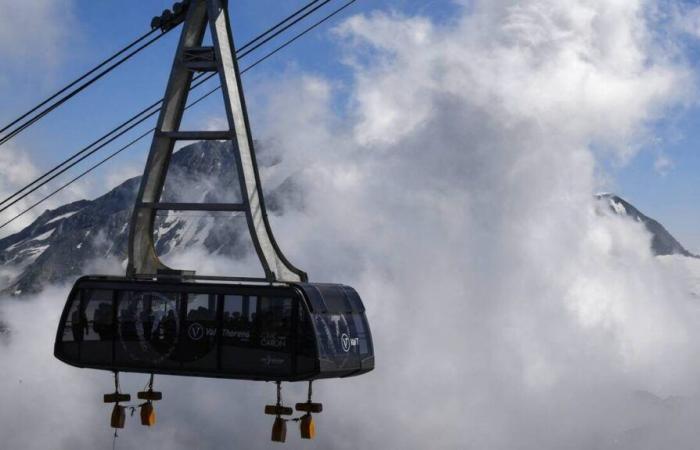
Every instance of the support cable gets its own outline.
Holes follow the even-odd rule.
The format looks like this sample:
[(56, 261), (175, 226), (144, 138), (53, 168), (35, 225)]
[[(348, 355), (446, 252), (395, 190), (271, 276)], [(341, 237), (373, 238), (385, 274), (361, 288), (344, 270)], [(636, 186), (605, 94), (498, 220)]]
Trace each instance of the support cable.
[[(129, 148), (153, 132), (156, 128), (151, 128), (128, 143), (78, 175), (69, 181), (45, 196), (10, 219), (0, 225), (1, 229), (18, 219), (31, 210), (63, 190), (72, 184), (107, 162), (125, 150)], [(357, 1), (358, 0), (351, 0), (346, 3), (325, 17), (288, 40), (276, 48), (266, 54), (241, 71), (241, 75), (245, 73), (295, 41), (305, 34), (317, 27)], [(185, 107), (186, 110), (202, 101), (221, 88), (220, 84), (204, 94), (190, 104)], [(158, 109), (147, 116), (139, 120), (134, 126), (140, 124), (160, 110)], [(100, 145), (97, 150), (101, 149), (111, 141)], [(72, 168), (77, 162), (70, 165), (66, 170)], [(38, 186), (37, 188), (41, 187), (49, 181), (48, 180)], [(8, 209), (4, 208), (0, 212)], [(217, 73), (209, 74), (212, 76)]]
[[(129, 148), (149, 135), (156, 129), (151, 128), (126, 144), (97, 163), (93, 165), (69, 181), (42, 198), (9, 220), (0, 225), (1, 229), (13, 222), (37, 206), (60, 192), (72, 184), (110, 160), (125, 150)], [(185, 107), (186, 110), (200, 102), (221, 88), (219, 85), (201, 96), (193, 102)], [(159, 112), (158, 109), (145, 117), (135, 125), (137, 125)], [(69, 167), (70, 169), (74, 164)]]
[[(46, 178), (58, 171), (65, 165), (87, 152), (87, 156), (92, 155), (96, 151), (90, 151), (90, 148), (98, 144), (130, 123), (151, 109), (162, 103), (163, 99), (160, 99), (144, 109), (103, 136), (37, 178), (19, 190), (0, 202), (0, 213), (6, 210), (33, 192), (44, 183), (28, 192), (25, 191)], [(242, 59), (261, 45), (269, 41), (269, 38), (262, 43), (247, 51), (243, 51), (271, 33), (321, 0), (313, 0), (305, 6), (291, 14), (286, 18), (271, 27), (238, 49), (237, 52), (242, 52), (237, 59)], [(331, 17), (329, 15), (320, 22), (296, 35), (295, 37), (257, 61), (254, 65), (256, 65), (268, 58), (300, 37), (311, 29)], [(277, 31), (276, 35), (286, 30), (299, 21), (297, 20)], [(66, 171), (64, 170), (44, 181), (49, 182)], [(194, 81), (198, 80), (202, 74), (196, 74)], [(191, 87), (190, 91), (201, 84), (202, 83), (198, 83)], [(214, 75), (208, 75), (204, 81), (209, 79)], [(336, 10), (331, 16), (336, 14), (340, 10)], [(133, 128), (133, 126), (123, 131), (125, 132)], [(121, 136), (123, 132), (116, 136), (117, 137)], [(82, 158), (77, 162), (81, 161), (86, 158)], [(252, 68), (250, 65), (246, 70)], [(345, 5), (342, 9), (350, 5)]]
[(322, 3), (316, 6), (309, 11), (292, 21), (292, 22), (281, 28), (252, 47), (239, 55), (238, 56), (239, 59), (248, 54), (256, 50), (288, 29), (315, 12), (322, 7), (327, 4), (333, 0), (324, 0)]
[(241, 74), (253, 68), (288, 46), (306, 34), (341, 12), (357, 1), (358, 0), (350, 0), (320, 20), (300, 32), (260, 58), (250, 65), (245, 68), (241, 73)]
[(300, 14), (317, 3), (322, 0), (313, 0), (308, 3), (298, 10), (289, 15), (285, 18), (259, 35), (252, 39), (237, 50), (239, 53), (245, 50), (249, 47), (253, 45), (258, 41), (262, 39), (269, 34), (273, 32), (278, 28), (282, 26), (287, 22)]
[[(159, 112), (162, 99), (155, 102), (115, 128), (105, 135), (98, 139), (39, 177), (1, 202), (0, 213), (5, 211), (49, 182), (56, 178), (101, 149)], [(191, 87), (191, 91), (210, 79), (216, 74), (216, 73), (205, 76)]]
[(111, 65), (81, 85), (71, 91), (62, 98), (28, 120), (15, 128), (4, 136), (0, 138), (0, 147), (4, 144), (63, 104), (109, 73), (135, 55), (161, 38), (168, 32), (166, 31), (154, 37), (127, 54)]
[[(0, 146), (4, 144), (32, 125), (37, 122), (64, 103), (97, 81), (169, 32), (173, 28), (167, 28), (161, 33), (121, 59), (60, 99), (53, 104), (18, 126), (0, 138)], [(160, 29), (154, 28), (114, 54), (25, 113), (0, 129), (0, 133), (3, 133), (58, 97), (143, 41)], [(332, 0), (327, 0), (309, 11), (305, 11), (321, 0), (313, 0), (304, 6), (256, 37), (238, 50), (242, 51), (253, 46), (246, 54), (255, 50), (308, 16)], [(292, 22), (287, 24), (293, 18)]]
[(103, 67), (116, 58), (147, 38), (152, 34), (158, 30), (154, 29), (146, 33), (99, 64), (49, 97), (31, 109), (0, 129), (0, 133), (2, 133), (25, 118), (63, 93)]

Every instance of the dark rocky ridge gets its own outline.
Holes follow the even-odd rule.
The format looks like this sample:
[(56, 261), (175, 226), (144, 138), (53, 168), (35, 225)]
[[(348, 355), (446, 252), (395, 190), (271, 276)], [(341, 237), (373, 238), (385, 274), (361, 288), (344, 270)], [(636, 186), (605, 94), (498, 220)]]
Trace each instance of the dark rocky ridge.
[(617, 214), (628, 216), (637, 221), (641, 222), (652, 235), (652, 250), (655, 255), (671, 255), (676, 254), (691, 257), (698, 257), (686, 249), (657, 221), (645, 215), (632, 205), (620, 197), (614, 194), (607, 193), (595, 196), (602, 201), (606, 201), (611, 211)]
[[(21, 295), (35, 293), (51, 283), (71, 282), (82, 274), (85, 266), (92, 261), (101, 258), (113, 258), (124, 264), (127, 257), (128, 224), (141, 177), (133, 177), (95, 200), (81, 200), (45, 212), (30, 225), (19, 232), (0, 240), (0, 268), (7, 268), (0, 272), (0, 294)], [(240, 197), (236, 174), (236, 164), (229, 143), (209, 141), (192, 144), (174, 153), (162, 200), (169, 202), (237, 202)], [(160, 256), (168, 255), (174, 248), (182, 249), (201, 244), (209, 253), (238, 258), (252, 250), (244, 217), (239, 213), (234, 217), (233, 213), (164, 212), (157, 217), (155, 225), (156, 249)], [(271, 213), (282, 210), (282, 205), (300, 197), (292, 180), (288, 179), (278, 188), (267, 193), (268, 207)], [(263, 153), (259, 161), (262, 166), (277, 164)]]

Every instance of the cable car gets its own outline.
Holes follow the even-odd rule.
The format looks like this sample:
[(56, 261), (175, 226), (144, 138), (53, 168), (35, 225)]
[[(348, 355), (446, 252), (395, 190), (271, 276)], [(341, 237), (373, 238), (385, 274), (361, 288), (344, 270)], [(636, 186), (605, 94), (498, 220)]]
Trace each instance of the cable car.
[[(303, 439), (315, 437), (315, 427), (311, 414), (322, 412), (322, 404), (312, 402), (312, 380), (356, 376), (374, 369), (373, 344), (362, 300), (353, 288), (339, 284), (309, 283), (307, 274), (290, 263), (276, 243), (267, 216), (241, 80), (241, 75), (230, 26), (228, 4), (225, 0), (192, 0), (177, 3), (150, 23), (166, 32), (181, 23), (182, 31), (129, 225), (128, 257), (125, 277), (89, 276), (78, 279), (70, 293), (57, 329), (54, 353), (59, 360), (77, 367), (113, 371), (116, 391), (104, 396), (105, 403), (114, 403), (110, 426), (123, 429), (126, 409), (131, 396), (120, 391), (119, 372), (150, 373), (147, 391), (139, 392), (142, 425), (155, 425), (155, 411), (151, 402), (162, 399), (162, 394), (153, 390), (154, 374), (269, 381), (277, 383), (277, 403), (265, 406), (265, 414), (276, 416), (271, 435), (273, 441), (285, 442), (287, 421), (298, 421)], [(241, 213), (247, 221), (249, 235), (265, 276), (261, 278), (195, 276), (192, 270), (176, 270), (165, 265), (157, 254), (154, 233), (156, 215), (164, 211), (189, 211)], [(164, 201), (163, 192), (173, 151), (179, 141), (222, 140), (231, 142), (231, 157), (235, 158), (240, 199), (237, 203), (215, 203), (206, 195), (201, 202)], [(180, 126), (193, 80), (209, 72), (218, 75), (228, 127), (221, 130), (182, 130)], [(285, 381), (309, 381), (307, 401), (294, 406), (304, 416), (285, 419), (292, 414), (292, 407), (282, 406), (281, 383)], [(313, 5), (313, 1), (253, 40), (260, 45), (289, 27)], [(213, 45), (206, 45), (203, 39), (208, 29)]]
[(113, 371), (270, 381), (298, 381), (359, 375), (374, 369), (372, 338), (362, 302), (354, 288), (338, 284), (300, 283), (274, 283), (266, 285), (207, 283), (153, 280), (136, 281), (121, 277), (87, 276), (78, 280), (71, 291), (58, 327), (54, 352), (58, 359), (73, 366)]

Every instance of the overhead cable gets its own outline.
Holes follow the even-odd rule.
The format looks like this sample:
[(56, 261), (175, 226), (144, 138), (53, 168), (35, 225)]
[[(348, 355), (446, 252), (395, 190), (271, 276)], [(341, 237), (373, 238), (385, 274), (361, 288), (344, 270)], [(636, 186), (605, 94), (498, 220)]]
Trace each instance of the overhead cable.
[[(131, 51), (103, 70), (74, 89), (69, 92), (64, 96), (32, 117), (16, 127), (0, 138), (0, 146), (4, 144), (63, 104), (112, 71), (132, 57), (155, 42), (168, 32), (163, 32), (139, 46), (135, 50)], [(150, 35), (153, 30), (146, 35)], [(72, 83), (71, 87), (76, 85)], [(117, 53), (122, 55), (122, 52)]]
[(239, 59), (261, 47), (274, 38), (310, 15), (333, 0), (325, 0), (321, 3), (310, 10), (298, 17), (294, 20), (265, 38), (256, 44), (251, 48), (241, 53), (238, 57)]
[(96, 66), (52, 95), (31, 109), (0, 129), (0, 133), (4, 132), (14, 125), (25, 118), (63, 93), (103, 67), (116, 58), (138, 44), (157, 31), (159, 31), (154, 29), (141, 36), (131, 43), (100, 63)]
[(264, 38), (271, 33), (275, 31), (289, 21), (293, 19), (300, 14), (317, 3), (322, 0), (312, 0), (301, 8), (289, 15), (285, 18), (265, 31), (249, 41), (238, 49), (237, 48), (237, 52), (241, 52), (246, 50), (249, 47), (256, 44), (259, 41)]
[[(1, 202), (0, 212), (5, 211), (43, 186), (87, 158), (103, 148), (107, 145), (142, 123), (160, 111), (162, 100), (155, 102), (95, 141), (90, 144), (37, 178)], [(209, 74), (190, 87), (190, 91), (196, 88), (213, 77), (216, 74)]]
[[(55, 99), (131, 49), (159, 30), (162, 31), (159, 35), (144, 44), (86, 82), (37, 114), (4, 135), (0, 139), (0, 146), (7, 142), (98, 80), (170, 31), (173, 27), (155, 28), (141, 36), (108, 58), (31, 109), (0, 129), (0, 133), (3, 133)], [(321, 0), (313, 0), (304, 6), (256, 37), (238, 50), (243, 51), (249, 47), (255, 45), (248, 53), (256, 49), (292, 26), (331, 0), (326, 0), (320, 5), (299, 17), (298, 16), (303, 13)], [(291, 20), (297, 18), (293, 22), (286, 24)]]
[[(36, 207), (107, 162), (125, 150), (129, 148), (153, 132), (156, 128), (151, 128), (131, 141), (81, 173), (69, 181), (45, 196), (10, 219), (0, 225), (1, 229), (18, 219), (31, 210)], [(333, 17), (357, 1), (358, 0), (350, 0), (323, 18), (286, 41), (282, 44), (258, 59), (240, 72), (242, 75), (320, 25)], [(190, 104), (185, 107), (186, 110), (200, 102), (221, 88), (220, 84), (204, 94)], [(160, 108), (145, 116), (131, 126), (129, 130), (151, 117), (160, 110)], [(104, 147), (122, 134), (102, 144), (96, 149), (92, 153)], [(41, 187), (56, 177), (52, 177), (39, 185), (32, 192)], [(82, 159), (68, 166), (62, 173), (76, 165)], [(210, 74), (202, 83), (212, 77), (215, 74)], [(0, 212), (8, 208), (10, 206), (5, 206)], [(13, 204), (25, 197), (24, 196), (11, 204)]]
[[(78, 163), (105, 146), (100, 146), (91, 151), (93, 147), (108, 139), (107, 144), (142, 122), (137, 122), (131, 126), (128, 125), (153, 108), (161, 104), (164, 99), (159, 99), (101, 137), (23, 187), (0, 202), (0, 212), (4, 211), (32, 193), (45, 184), (63, 173), (71, 167), (61, 170), (65, 166), (78, 158)], [(299, 21), (296, 21), (279, 28), (320, 1), (314, 0), (271, 27), (238, 49), (237, 53), (249, 47), (277, 30), (277, 35)], [(311, 27), (298, 34), (292, 39), (254, 63), (257, 64), (288, 45), (314, 27), (336, 14), (340, 10), (336, 11)], [(257, 44), (255, 47), (238, 55), (239, 60), (243, 58), (259, 47)], [(191, 90), (203, 83), (198, 83), (189, 88)], [(198, 79), (202, 74), (195, 75), (194, 81)], [(213, 75), (209, 75), (202, 81), (206, 81)], [(346, 4), (342, 9), (350, 5)], [(269, 38), (263, 42), (268, 42)]]

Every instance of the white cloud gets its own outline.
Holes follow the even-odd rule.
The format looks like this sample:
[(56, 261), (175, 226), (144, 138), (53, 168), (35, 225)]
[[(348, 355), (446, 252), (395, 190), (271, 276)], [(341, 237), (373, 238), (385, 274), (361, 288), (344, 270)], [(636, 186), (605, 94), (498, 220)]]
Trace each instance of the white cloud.
[[(473, 1), (469, 13), (448, 26), (397, 14), (356, 15), (338, 28), (355, 76), (346, 117), (335, 114), (332, 82), (305, 74), (276, 81), (266, 120), (267, 140), (283, 160), (266, 174), (272, 180), (293, 172), (305, 191), (306, 207), (272, 219), (278, 242), (294, 263), (309, 271), (313, 280), (346, 282), (356, 287), (365, 299), (375, 340), (378, 369), (360, 378), (320, 382), (316, 392), (325, 409), (319, 417), (318, 448), (487, 448), (491, 449), (696, 448), (698, 356), (697, 303), (689, 294), (692, 267), (651, 257), (648, 233), (637, 223), (597, 212), (592, 194), (599, 188), (595, 148), (604, 147), (621, 159), (631, 158), (647, 135), (647, 125), (667, 109), (684, 102), (692, 86), (686, 69), (668, 61), (648, 25), (643, 1)], [(149, 434), (131, 425), (120, 444), (176, 448), (237, 446), (268, 449), (269, 422), (258, 410), (273, 393), (272, 386), (164, 377), (165, 400), (159, 426)], [(13, 430), (17, 447), (57, 442), (57, 448), (92, 448), (107, 441), (105, 408), (94, 403), (110, 377), (60, 366), (54, 376), (66, 384), (81, 379), (81, 395), (73, 383), (58, 400), (74, 409), (89, 403), (70, 427), (47, 426), (58, 438), (47, 442), (7, 413), (0, 424)], [(0, 355), (19, 364), (5, 369), (4, 380), (17, 379), (16, 370), (59, 367), (47, 354), (31, 354), (38, 346), (50, 346), (51, 337), (21, 313), (46, 306), (47, 301), (6, 307), (8, 323), (31, 327)], [(21, 403), (18, 410), (37, 419), (54, 411)], [(13, 406), (23, 399), (12, 391), (2, 393)], [(290, 428), (289, 448), (303, 447)], [(303, 396), (299, 385), (289, 401)]]
[[(0, 154), (0, 199), (4, 200), (14, 193), (21, 187), (30, 182), (39, 174), (38, 170), (28, 157), (23, 153), (12, 147), (6, 147)], [(17, 220), (0, 231), (0, 237), (19, 230), (28, 225), (36, 217), (36, 213), (30, 213)], [(0, 225), (22, 211), (30, 204), (26, 201), (22, 200), (9, 208), (1, 214), (3, 219)], [(6, 202), (3, 207), (7, 206)]]
[[(41, 171), (22, 149), (9, 145), (5, 145), (0, 152), (0, 200), (7, 199), (41, 175)], [(38, 206), (30, 210), (0, 230), (0, 239), (21, 230), (32, 222), (45, 211), (78, 199), (85, 198), (86, 188), (82, 185), (76, 182)], [(2, 208), (14, 203), (0, 214), (0, 225), (22, 213), (36, 202), (60, 186), (55, 180), (52, 184), (42, 187), (23, 199), (18, 200), (21, 196), (14, 196), (11, 201), (3, 204)], [(37, 185), (31, 185), (32, 189)], [(29, 191), (23, 191), (23, 195)]]
[(654, 170), (660, 175), (664, 176), (668, 174), (674, 167), (674, 163), (672, 159), (664, 153), (657, 155), (657, 156), (654, 162)]
[(700, 37), (700, 7), (689, 4), (682, 4), (672, 9), (675, 25), (679, 30), (697, 38)]
[(0, 0), (0, 7), (0, 55), (3, 59), (3, 67), (9, 71), (30, 69), (35, 71), (39, 67), (50, 68), (56, 65), (65, 54), (69, 53), (69, 44), (72, 40), (76, 31), (72, 0), (58, 2), (51, 0), (38, 0), (24, 1)]

